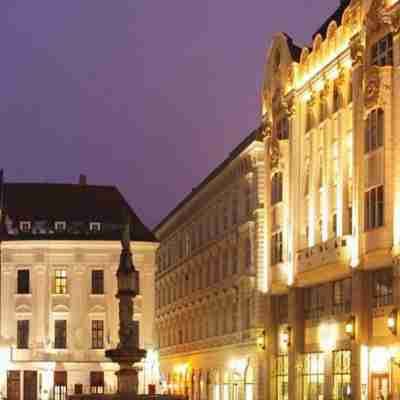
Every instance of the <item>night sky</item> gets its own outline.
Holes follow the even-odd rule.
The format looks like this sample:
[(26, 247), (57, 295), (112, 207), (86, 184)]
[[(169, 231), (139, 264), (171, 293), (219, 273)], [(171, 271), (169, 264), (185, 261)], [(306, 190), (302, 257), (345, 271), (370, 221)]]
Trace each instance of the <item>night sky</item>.
[(286, 31), (301, 45), (309, 43), (312, 34), (337, 6), (340, 0), (33, 0), (2, 0), (0, 4), (0, 127), (1, 133), (0, 158), (6, 181), (77, 182), (79, 173), (87, 174), (89, 183), (117, 185), (146, 224), (153, 227), (195, 186), (259, 123), (260, 92), (267, 48), (275, 31)]

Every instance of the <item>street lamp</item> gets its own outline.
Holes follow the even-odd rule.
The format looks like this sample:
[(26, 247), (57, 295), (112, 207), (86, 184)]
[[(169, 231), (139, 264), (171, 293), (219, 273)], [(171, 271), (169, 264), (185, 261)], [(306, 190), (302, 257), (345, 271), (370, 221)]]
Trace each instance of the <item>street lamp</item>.
[(387, 325), (392, 334), (396, 336), (397, 334), (397, 325), (398, 315), (398, 311), (397, 309), (393, 309), (391, 313), (389, 315), (387, 321)]
[(355, 317), (353, 316), (351, 316), (347, 321), (345, 325), (345, 332), (349, 337), (352, 341), (355, 337)]

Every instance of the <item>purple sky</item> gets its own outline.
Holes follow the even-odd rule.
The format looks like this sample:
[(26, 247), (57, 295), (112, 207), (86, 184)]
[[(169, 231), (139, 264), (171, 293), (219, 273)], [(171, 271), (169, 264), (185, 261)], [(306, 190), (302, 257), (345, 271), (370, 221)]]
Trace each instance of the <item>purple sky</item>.
[(216, 166), (258, 124), (260, 91), (266, 53), (273, 33), (285, 30), (301, 44), (309, 42), (311, 35), (338, 4), (339, 0), (86, 0), (43, 0), (27, 1), (3, 0), (0, 4), (0, 126), (2, 141), (0, 148), (0, 166), (5, 168), (5, 180), (32, 181), (77, 182), (79, 173), (86, 173), (90, 184), (115, 184), (122, 191), (138, 214), (149, 226), (153, 226)]

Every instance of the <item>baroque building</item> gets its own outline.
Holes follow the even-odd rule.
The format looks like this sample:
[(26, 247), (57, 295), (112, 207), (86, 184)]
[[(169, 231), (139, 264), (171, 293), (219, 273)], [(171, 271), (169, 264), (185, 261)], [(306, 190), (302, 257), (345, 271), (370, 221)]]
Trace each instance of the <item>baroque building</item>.
[[(153, 336), (155, 253), (158, 246), (154, 236), (142, 223), (117, 189), (111, 186), (98, 186), (88, 185), (82, 176), (79, 184), (13, 183), (3, 183), (1, 187), (2, 209), (1, 243), (0, 354), (0, 396), (13, 400), (29, 400), (44, 399), (65, 400), (69, 394), (116, 392), (116, 373), (118, 366), (105, 357), (105, 350), (114, 348), (118, 341), (118, 309), (116, 272), (119, 264), (121, 231), (127, 217), (131, 222), (131, 249), (135, 264), (139, 272), (140, 292), (134, 303), (134, 318), (140, 322), (140, 346), (149, 350), (154, 348)], [(155, 383), (157, 366), (154, 362), (150, 371), (147, 360), (141, 366), (141, 392), (148, 384)]]
[[(285, 33), (276, 33), (267, 54), (262, 99), (261, 123), (254, 136), (254, 147), (240, 147), (175, 209), (159, 226), (155, 232), (161, 243), (158, 255), (156, 320), (159, 339), (162, 371), (170, 391), (187, 391), (193, 398), (218, 400), (263, 398), (285, 400), (396, 398), (400, 395), (400, 337), (398, 312), (400, 305), (399, 259), (400, 251), (400, 177), (399, 142), (395, 133), (400, 127), (398, 88), (400, 84), (400, 3), (395, 0), (342, 0), (335, 11), (314, 34), (310, 46), (301, 48)], [(250, 184), (251, 211), (245, 224), (240, 217), (235, 225), (231, 221), (232, 193), (244, 193), (226, 178), (248, 151), (252, 162), (240, 182)], [(230, 273), (222, 280), (219, 270), (230, 264), (229, 250), (240, 259), (237, 275)], [(253, 275), (246, 274), (246, 231), (250, 236)], [(227, 323), (238, 312), (238, 325)], [(205, 280), (207, 275), (218, 275), (214, 282)]]

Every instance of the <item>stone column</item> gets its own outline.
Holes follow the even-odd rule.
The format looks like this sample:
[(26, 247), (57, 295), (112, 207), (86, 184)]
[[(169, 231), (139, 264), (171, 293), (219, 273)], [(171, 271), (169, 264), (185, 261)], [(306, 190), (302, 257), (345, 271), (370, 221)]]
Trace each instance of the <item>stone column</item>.
[(36, 346), (43, 349), (46, 343), (46, 337), (49, 336), (48, 327), (48, 316), (49, 312), (48, 305), (48, 299), (49, 301), (47, 290), (48, 286), (47, 281), (46, 266), (42, 264), (38, 264), (32, 269), (33, 277), (32, 288), (34, 317), (32, 327), (35, 334), (35, 342)]
[(301, 400), (302, 388), (301, 376), (304, 347), (304, 332), (305, 328), (304, 323), (303, 290), (300, 288), (291, 288), (289, 292), (289, 326), (291, 329), (291, 336), (290, 340), (291, 342), (288, 350), (289, 362), (289, 400)]

